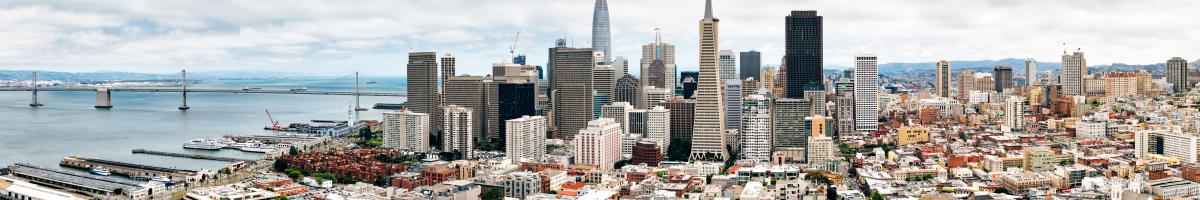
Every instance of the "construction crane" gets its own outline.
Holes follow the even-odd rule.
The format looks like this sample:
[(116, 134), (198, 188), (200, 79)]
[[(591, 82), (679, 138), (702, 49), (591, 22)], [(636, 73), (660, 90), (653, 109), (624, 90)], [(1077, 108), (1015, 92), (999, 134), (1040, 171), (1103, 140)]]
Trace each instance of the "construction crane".
[(512, 44), (509, 49), (510, 57), (509, 59), (508, 57), (509, 62), (511, 62), (513, 58), (516, 58), (515, 49), (516, 49), (519, 38), (520, 32), (518, 31), (514, 37), (514, 40)]
[(268, 117), (270, 125), (266, 127), (266, 129), (271, 130), (282, 130), (282, 128), (279, 122), (280, 121), (275, 120), (269, 111), (269, 109), (266, 109), (265, 111)]

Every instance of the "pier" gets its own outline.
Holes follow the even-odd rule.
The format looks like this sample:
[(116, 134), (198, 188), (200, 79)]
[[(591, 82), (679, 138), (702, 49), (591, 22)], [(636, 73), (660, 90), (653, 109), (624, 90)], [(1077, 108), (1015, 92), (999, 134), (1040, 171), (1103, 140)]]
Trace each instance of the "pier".
[(248, 159), (242, 159), (226, 157), (213, 156), (196, 154), (192, 154), (178, 153), (157, 151), (141, 149), (134, 149), (131, 153), (138, 154), (143, 154), (164, 156), (195, 159), (210, 160), (216, 161), (235, 162), (253, 162), (258, 160)]
[(113, 173), (132, 177), (135, 176), (149, 177), (162, 176), (178, 182), (186, 180), (191, 181), (196, 179), (200, 173), (196, 171), (163, 167), (152, 166), (130, 163), (77, 156), (67, 156), (60, 162), (60, 166), (83, 169), (90, 169), (100, 167), (108, 169)]

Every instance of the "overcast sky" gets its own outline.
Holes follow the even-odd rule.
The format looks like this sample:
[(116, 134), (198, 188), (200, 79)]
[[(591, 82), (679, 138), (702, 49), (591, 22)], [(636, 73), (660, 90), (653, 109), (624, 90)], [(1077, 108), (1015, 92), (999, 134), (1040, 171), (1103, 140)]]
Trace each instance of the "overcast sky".
[[(408, 51), (432, 51), (456, 54), (460, 73), (479, 75), (489, 72), (491, 64), (508, 58), (508, 48), (519, 31), (518, 52), (528, 55), (531, 64), (543, 65), (555, 38), (568, 38), (575, 47), (589, 47), (593, 0), (441, 0), (343, 1), (268, 0), (192, 1), (157, 0), (101, 1), (11, 1), (0, 1), (0, 70), (32, 69), (62, 71), (125, 71), (170, 73), (185, 67), (195, 71), (253, 70), (302, 72), (325, 75), (345, 75), (357, 70), (373, 75), (403, 75)], [(763, 64), (777, 66), (783, 52), (784, 18), (790, 10), (815, 10), (824, 17), (825, 64), (849, 66), (855, 53), (875, 53), (882, 62), (928, 62), (942, 59), (970, 60), (1030, 57), (1057, 63), (1064, 48), (1082, 48), (1091, 64), (1123, 63), (1142, 64), (1163, 62), (1174, 55), (1195, 61), (1200, 53), (1200, 1), (1136, 1), (1114, 0), (1043, 1), (978, 1), (956, 0), (935, 1), (753, 0), (714, 0), (714, 15), (720, 19), (720, 48), (738, 51), (754, 50), (763, 51)], [(703, 0), (610, 0), (613, 56), (627, 56), (635, 64), (640, 46), (654, 39), (653, 26), (662, 26), (665, 40), (677, 45), (677, 62), (683, 70), (694, 70), (697, 62), (697, 24), (703, 13)]]

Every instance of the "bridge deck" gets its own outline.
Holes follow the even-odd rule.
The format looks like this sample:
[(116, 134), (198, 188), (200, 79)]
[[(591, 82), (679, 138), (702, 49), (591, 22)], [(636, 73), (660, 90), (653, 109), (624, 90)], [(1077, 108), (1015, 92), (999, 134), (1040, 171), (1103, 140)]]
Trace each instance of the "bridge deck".
[[(262, 90), (226, 89), (189, 89), (185, 90), (190, 93), (231, 93), (254, 94), (293, 94), (316, 95), (340, 95), (353, 96), (356, 92), (328, 91), (311, 91), (307, 90), (303, 91), (283, 90)], [(108, 88), (109, 91), (116, 92), (151, 92), (178, 93), (183, 91), (182, 89), (170, 88)], [(100, 88), (82, 88), (72, 87), (68, 88), (58, 87), (37, 88), (38, 91), (81, 91), (79, 92), (89, 91), (93, 92)], [(405, 93), (368, 92), (367, 92), (359, 92), (358, 95), (363, 96), (385, 96), (406, 97)], [(7, 91), (32, 91), (32, 88), (0, 88), (0, 92)]]

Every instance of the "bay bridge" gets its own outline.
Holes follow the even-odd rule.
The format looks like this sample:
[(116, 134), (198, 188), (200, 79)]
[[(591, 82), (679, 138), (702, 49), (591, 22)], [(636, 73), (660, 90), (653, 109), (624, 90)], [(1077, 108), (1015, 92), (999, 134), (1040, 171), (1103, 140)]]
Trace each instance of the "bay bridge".
[(181, 101), (180, 110), (186, 110), (191, 108), (187, 106), (187, 93), (219, 93), (242, 94), (282, 94), (305, 95), (336, 95), (355, 96), (356, 110), (367, 110), (358, 105), (358, 96), (376, 96), (399, 97), (407, 97), (406, 93), (376, 92), (363, 92), (359, 91), (359, 86), (358, 73), (354, 72), (355, 80), (355, 91), (318, 91), (303, 89), (290, 89), (286, 90), (250, 88), (243, 89), (193, 88), (188, 88), (187, 74), (186, 69), (179, 74), (181, 75), (180, 84), (177, 88), (165, 87), (90, 87), (80, 86), (58, 87), (39, 87), (37, 83), (37, 72), (32, 73), (32, 80), (30, 85), (26, 87), (8, 87), (0, 88), (0, 92), (31, 92), (32, 100), (29, 106), (34, 107), (45, 106), (38, 100), (38, 91), (72, 92), (96, 92), (96, 103), (95, 108), (103, 109), (112, 108), (113, 104), (111, 97), (113, 92), (167, 93), (180, 93), (181, 97)]

